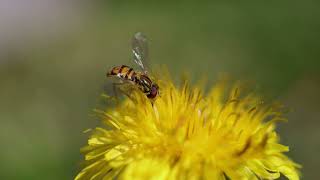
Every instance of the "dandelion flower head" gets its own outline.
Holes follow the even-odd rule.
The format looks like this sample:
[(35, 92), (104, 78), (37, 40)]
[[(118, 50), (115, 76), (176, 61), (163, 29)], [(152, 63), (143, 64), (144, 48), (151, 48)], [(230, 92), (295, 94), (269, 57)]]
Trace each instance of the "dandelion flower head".
[(88, 143), (81, 151), (85, 154), (85, 166), (75, 179), (111, 179), (115, 178), (122, 179), (215, 179), (219, 180), (230, 179), (277, 179), (281, 176), (294, 180), (299, 179), (298, 171), (299, 165), (290, 160), (284, 153), (288, 151), (288, 147), (279, 143), (279, 137), (275, 130), (275, 123), (284, 119), (281, 112), (273, 106), (262, 103), (260, 98), (251, 93), (241, 93), (241, 88), (237, 85), (228, 89), (225, 83), (218, 83), (205, 95), (199, 85), (191, 87), (186, 80), (179, 88), (168, 78), (158, 82), (162, 94), (153, 103), (143, 94), (137, 91), (132, 93), (130, 98), (126, 99), (118, 105), (99, 112), (102, 116), (103, 125), (92, 130)]

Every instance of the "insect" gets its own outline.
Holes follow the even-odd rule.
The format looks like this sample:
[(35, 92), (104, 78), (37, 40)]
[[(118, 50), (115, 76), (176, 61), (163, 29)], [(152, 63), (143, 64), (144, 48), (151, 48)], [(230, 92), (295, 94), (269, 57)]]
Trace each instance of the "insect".
[(140, 31), (133, 36), (132, 41), (132, 47), (133, 59), (135, 63), (139, 66), (142, 71), (136, 71), (132, 68), (128, 66), (124, 65), (114, 67), (109, 71), (107, 73), (107, 77), (115, 77), (119, 79), (119, 83), (113, 84), (115, 85), (130, 84), (136, 87), (140, 90), (150, 99), (155, 99), (159, 94), (159, 87), (156, 83), (152, 81), (148, 74), (147, 62), (148, 60), (148, 50), (147, 39)]

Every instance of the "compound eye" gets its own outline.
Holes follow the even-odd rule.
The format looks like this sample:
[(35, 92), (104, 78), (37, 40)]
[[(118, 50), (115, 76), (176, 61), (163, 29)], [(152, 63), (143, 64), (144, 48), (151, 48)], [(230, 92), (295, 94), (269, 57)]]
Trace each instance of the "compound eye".
[(157, 90), (156, 86), (152, 86), (151, 94), (152, 93), (154, 95), (156, 95), (157, 91)]
[(152, 85), (150, 93), (148, 96), (148, 98), (155, 98), (156, 97), (158, 93), (158, 89), (157, 86), (153, 85)]

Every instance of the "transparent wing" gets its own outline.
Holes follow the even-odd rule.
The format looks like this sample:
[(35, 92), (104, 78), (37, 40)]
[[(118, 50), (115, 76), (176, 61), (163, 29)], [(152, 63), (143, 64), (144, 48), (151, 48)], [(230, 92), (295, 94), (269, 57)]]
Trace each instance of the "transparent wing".
[(137, 32), (133, 37), (132, 42), (132, 46), (133, 58), (136, 64), (142, 69), (144, 73), (147, 73), (149, 67), (148, 52), (148, 44), (146, 36), (141, 33), (142, 32)]

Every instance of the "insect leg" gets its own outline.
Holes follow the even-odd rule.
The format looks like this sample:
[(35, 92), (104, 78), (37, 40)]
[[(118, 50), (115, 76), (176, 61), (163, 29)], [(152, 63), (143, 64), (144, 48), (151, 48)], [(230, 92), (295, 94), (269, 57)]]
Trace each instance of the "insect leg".
[(118, 87), (124, 84), (121, 82), (117, 83), (113, 83), (112, 82), (113, 88), (114, 95), (117, 101), (119, 102), (119, 98), (118, 91), (121, 89)]
[(121, 82), (119, 83), (113, 83), (113, 90), (115, 94), (116, 98), (118, 101), (119, 103), (119, 97), (117, 91), (119, 91), (126, 96), (131, 100), (134, 101), (134, 100), (130, 95), (129, 93), (122, 89), (121, 88), (121, 87), (128, 86), (128, 84)]

